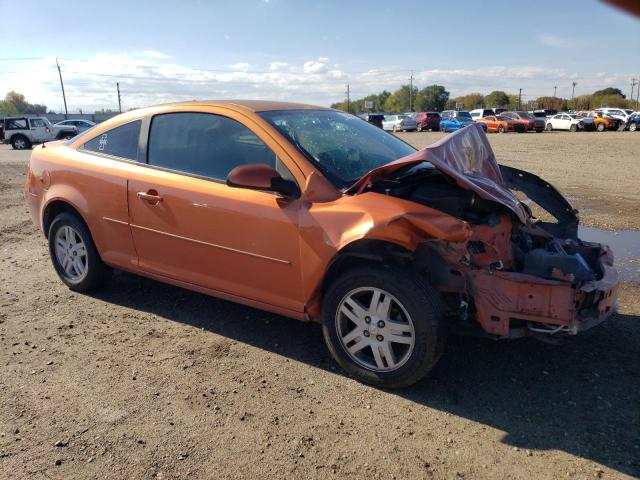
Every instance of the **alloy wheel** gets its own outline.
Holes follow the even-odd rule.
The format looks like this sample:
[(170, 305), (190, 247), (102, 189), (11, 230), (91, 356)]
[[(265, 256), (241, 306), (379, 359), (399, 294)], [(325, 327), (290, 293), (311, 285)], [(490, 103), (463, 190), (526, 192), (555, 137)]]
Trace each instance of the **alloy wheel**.
[(354, 362), (367, 369), (379, 372), (386, 372), (398, 369), (410, 358), (415, 344), (415, 330), (413, 322), (406, 310), (397, 298), (384, 290), (373, 287), (362, 287), (349, 291), (339, 303), (335, 318), (335, 327), (343, 349)]
[(24, 139), (20, 138), (14, 141), (13, 145), (15, 149), (26, 149), (26, 142)]
[(80, 235), (75, 229), (67, 225), (58, 229), (55, 236), (55, 247), (56, 259), (64, 274), (68, 279), (74, 282), (79, 282), (87, 275), (87, 248)]

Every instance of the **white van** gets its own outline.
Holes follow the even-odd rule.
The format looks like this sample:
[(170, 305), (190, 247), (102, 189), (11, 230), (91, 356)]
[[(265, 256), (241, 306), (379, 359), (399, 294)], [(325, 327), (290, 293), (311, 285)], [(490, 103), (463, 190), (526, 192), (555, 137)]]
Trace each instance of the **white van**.
[(474, 121), (478, 121), (486, 116), (491, 116), (495, 115), (495, 113), (493, 109), (484, 109), (480, 108), (482, 109), (476, 109), (472, 110), (469, 112), (471, 116)]

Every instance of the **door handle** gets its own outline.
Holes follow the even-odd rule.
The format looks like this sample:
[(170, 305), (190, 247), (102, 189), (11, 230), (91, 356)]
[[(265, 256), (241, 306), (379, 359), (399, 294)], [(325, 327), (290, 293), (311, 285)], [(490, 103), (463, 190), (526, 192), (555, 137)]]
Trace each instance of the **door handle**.
[(162, 202), (163, 198), (159, 195), (157, 191), (153, 190), (149, 190), (146, 192), (137, 192), (137, 197), (142, 200), (146, 201), (152, 205), (156, 205), (161, 202)]

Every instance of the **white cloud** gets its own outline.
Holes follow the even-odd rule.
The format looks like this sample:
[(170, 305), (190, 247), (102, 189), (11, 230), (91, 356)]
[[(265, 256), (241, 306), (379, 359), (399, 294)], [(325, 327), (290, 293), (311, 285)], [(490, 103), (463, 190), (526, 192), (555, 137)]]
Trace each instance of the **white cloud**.
[(140, 53), (145, 56), (150, 58), (157, 59), (168, 59), (172, 57), (168, 55), (158, 51), (152, 50), (144, 50)]
[(272, 62), (270, 65), (269, 70), (274, 71), (281, 70), (289, 66), (290, 65), (286, 62), (279, 62), (275, 61), (277, 62)]
[[(116, 81), (120, 83), (124, 109), (177, 100), (240, 98), (286, 100), (328, 105), (344, 98), (345, 84), (349, 83), (353, 99), (384, 90), (392, 91), (407, 83), (408, 71), (393, 65), (381, 65), (377, 68), (357, 73), (346, 73), (323, 57), (299, 64), (280, 61), (262, 65), (240, 62), (227, 66), (227, 71), (218, 66), (208, 69), (194, 68), (171, 60), (141, 56), (137, 54), (117, 54), (101, 53), (82, 61), (61, 59), (60, 63), (70, 111), (75, 112), (80, 108), (85, 112), (91, 112), (95, 109), (117, 107)], [(579, 82), (575, 94), (588, 93), (610, 85), (625, 86), (632, 73), (606, 71), (582, 73), (534, 65), (511, 66), (494, 65), (470, 69), (427, 69), (414, 72), (414, 84), (420, 88), (435, 83), (445, 86), (452, 96), (475, 92), (486, 94), (496, 89), (515, 94), (522, 87), (524, 101), (553, 93), (553, 86), (558, 85), (558, 96), (571, 96), (571, 81)], [(54, 57), (48, 57), (37, 61), (23, 62), (11, 68), (12, 72), (0, 72), (0, 83), (5, 89), (0, 95), (12, 89), (24, 93), (30, 102), (44, 104), (56, 111), (62, 111), (62, 99)]]
[(571, 47), (574, 43), (573, 41), (564, 37), (551, 33), (541, 33), (538, 37), (540, 43), (546, 46), (556, 48), (566, 48)]
[(229, 68), (233, 70), (244, 72), (248, 71), (251, 67), (250, 63), (244, 62), (239, 62), (232, 64), (228, 65)]

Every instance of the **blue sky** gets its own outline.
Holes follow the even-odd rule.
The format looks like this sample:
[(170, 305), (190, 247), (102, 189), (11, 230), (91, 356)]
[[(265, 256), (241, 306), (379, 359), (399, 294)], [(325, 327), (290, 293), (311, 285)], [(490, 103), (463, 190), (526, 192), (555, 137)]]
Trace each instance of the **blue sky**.
[(276, 98), (327, 105), (343, 99), (347, 82), (354, 98), (385, 89), (394, 90), (407, 81), (412, 69), (418, 87), (434, 83), (444, 84), (453, 96), (474, 91), (485, 93), (497, 88), (512, 93), (523, 87), (525, 99), (553, 93), (556, 84), (559, 96), (571, 96), (571, 81), (577, 81), (576, 95), (614, 85), (629, 94), (631, 78), (640, 76), (640, 20), (599, 2), (584, 0), (521, 2), (473, 1), (441, 2), (247, 0), (225, 1), (119, 1), (83, 2), (61, 10), (59, 2), (20, 1), (20, 9), (13, 0), (0, 0), (1, 27), (0, 95), (13, 88), (26, 94), (31, 102), (45, 103), (57, 111), (61, 104), (55, 60), (59, 56), (71, 110), (115, 107), (115, 82), (120, 82), (125, 108), (178, 99), (207, 98)]

